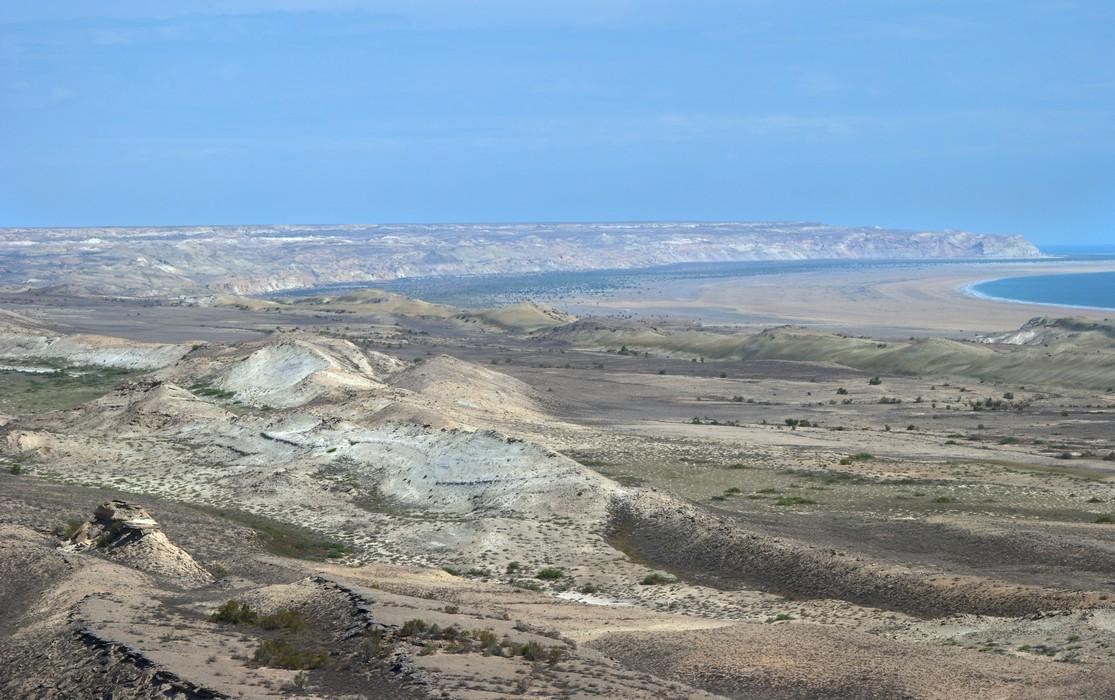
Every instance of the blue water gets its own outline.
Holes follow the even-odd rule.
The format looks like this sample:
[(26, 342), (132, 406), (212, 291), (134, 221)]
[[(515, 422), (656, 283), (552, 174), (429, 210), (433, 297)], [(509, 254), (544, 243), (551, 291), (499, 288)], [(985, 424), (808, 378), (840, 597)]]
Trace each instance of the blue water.
[(1115, 310), (1115, 272), (1095, 272), (1014, 277), (988, 281), (972, 285), (970, 289), (976, 295), (1029, 303), (1107, 309)]
[(686, 281), (727, 279), (760, 275), (785, 275), (832, 270), (900, 269), (904, 267), (947, 266), (959, 263), (976, 263), (992, 265), (1018, 261), (993, 259), (971, 260), (940, 259), (936, 260), (847, 260), (758, 261), (683, 263), (648, 268), (553, 272), (531, 272), (500, 274), (403, 278), (362, 284), (338, 284), (286, 292), (290, 296), (308, 296), (337, 293), (363, 287), (377, 287), (433, 302), (465, 307), (490, 307), (526, 300), (555, 302), (570, 297), (607, 297), (621, 290), (641, 289), (644, 296), (656, 294), (657, 289), (669, 294), (678, 283)]

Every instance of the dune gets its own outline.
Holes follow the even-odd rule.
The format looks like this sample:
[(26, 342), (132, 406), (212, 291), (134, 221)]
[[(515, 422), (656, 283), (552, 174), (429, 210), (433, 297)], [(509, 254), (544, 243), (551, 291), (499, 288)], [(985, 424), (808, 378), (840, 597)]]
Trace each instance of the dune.
[(233, 414), (219, 406), (199, 398), (186, 389), (173, 383), (155, 380), (144, 380), (124, 384), (105, 396), (69, 413), (66, 422), (72, 430), (118, 434), (137, 433), (142, 434), (173, 429), (206, 428), (210, 423), (233, 420)]
[(433, 409), (405, 402), (393, 401), (371, 414), (364, 422), (371, 425), (376, 425), (393, 423), (413, 425), (441, 429), (454, 429), (462, 427), (460, 423)]
[[(614, 349), (626, 348), (726, 361), (777, 360), (831, 362), (864, 371), (922, 376), (963, 377), (1032, 385), (1059, 385), (1101, 389), (1111, 386), (1115, 372), (1115, 339), (1107, 326), (1089, 321), (1045, 322), (1004, 337), (999, 342), (973, 342), (936, 338), (923, 338), (899, 341), (849, 337), (832, 333), (789, 326), (752, 333), (719, 333), (697, 330), (664, 331), (648, 327), (610, 327), (599, 324), (556, 335), (572, 343)], [(1033, 330), (1038, 326), (1051, 331), (1042, 337)], [(1040, 337), (1046, 338), (1038, 341), (1020, 340)]]
[(576, 321), (576, 317), (549, 306), (528, 301), (492, 309), (466, 313), (458, 315), (460, 320), (478, 322), (504, 330), (515, 332), (526, 333), (563, 326)]
[(532, 389), (522, 381), (484, 367), (442, 354), (412, 366), (392, 377), (390, 383), (393, 387), (415, 392), (450, 413), (501, 419), (522, 420), (536, 420), (544, 416)]
[(36, 333), (41, 333), (45, 331), (45, 327), (40, 323), (24, 315), (9, 311), (0, 309), (0, 333), (7, 334), (16, 334), (33, 332)]
[(276, 311), (297, 309), (318, 310), (329, 312), (361, 314), (375, 314), (447, 318), (458, 312), (453, 308), (416, 299), (404, 295), (375, 288), (366, 288), (334, 294), (294, 297), (277, 297), (264, 299), (225, 294), (214, 296), (209, 303), (214, 306), (260, 311)]

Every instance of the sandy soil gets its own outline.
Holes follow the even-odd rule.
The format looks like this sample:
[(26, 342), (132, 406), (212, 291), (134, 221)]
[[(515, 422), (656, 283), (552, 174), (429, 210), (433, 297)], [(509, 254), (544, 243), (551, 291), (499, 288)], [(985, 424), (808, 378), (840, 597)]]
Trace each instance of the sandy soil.
[(717, 318), (726, 322), (734, 315), (738, 322), (756, 323), (753, 319), (760, 316), (764, 325), (779, 321), (840, 329), (846, 332), (895, 333), (924, 332), (956, 334), (1013, 330), (1035, 316), (1077, 315), (1109, 319), (1115, 312), (1012, 303), (976, 298), (965, 293), (965, 287), (975, 282), (1011, 276), (1115, 270), (1115, 262), (1095, 263), (1048, 263), (917, 265), (899, 269), (800, 273), (791, 275), (743, 277), (731, 280), (681, 285), (665, 294), (620, 290), (605, 300), (594, 297), (591, 301), (600, 312), (634, 310), (643, 313), (679, 313)]
[[(1106, 669), (1115, 655), (1115, 527), (1109, 524), (1115, 499), (1115, 394), (1105, 388), (1028, 387), (934, 374), (882, 376), (825, 361), (716, 361), (575, 345), (554, 334), (511, 334), (450, 319), (321, 318), (282, 311), (266, 316), (273, 326), (314, 328), (236, 343), (193, 346), (167, 367), (109, 384), (73, 386), (73, 377), (35, 391), (34, 411), (14, 411), (0, 426), (0, 583), (9, 605), (0, 607), (0, 629), (18, 641), (0, 657), (24, 695), (97, 694), (133, 678), (134, 697), (172, 685), (242, 694), (347, 697), (398, 688), (417, 697), (826, 697), (948, 697), (1104, 696), (1115, 684)], [(215, 580), (196, 587), (98, 551), (63, 552), (55, 531), (109, 497), (137, 500)], [(310, 649), (329, 648), (331, 661), (308, 677), (252, 660), (257, 647), (286, 635)], [(219, 626), (208, 615), (234, 597), (265, 613), (295, 609), (306, 616), (305, 630)], [(509, 654), (435, 633), (402, 632), (413, 619), (508, 637)], [(119, 303), (115, 323), (147, 338), (158, 323)], [(258, 327), (261, 312), (221, 309), (227, 327)], [(519, 645), (533, 641), (558, 660), (526, 660)], [(63, 394), (99, 388), (105, 395), (75, 406)], [(22, 376), (3, 377), (7, 393), (30, 392)], [(53, 687), (34, 668), (63, 679)]]

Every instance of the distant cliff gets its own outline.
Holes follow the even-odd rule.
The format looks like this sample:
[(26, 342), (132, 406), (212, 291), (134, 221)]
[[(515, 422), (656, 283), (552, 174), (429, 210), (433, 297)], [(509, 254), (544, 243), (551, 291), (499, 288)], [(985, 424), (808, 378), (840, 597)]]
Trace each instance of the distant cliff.
[(1041, 252), (1024, 238), (953, 231), (909, 231), (873, 228), (852, 228), (806, 223), (574, 223), (560, 224), (310, 225), (150, 228), (0, 229), (0, 284), (40, 287), (65, 283), (95, 292), (157, 294), (201, 288), (248, 294), (342, 282), (362, 282), (418, 276), (631, 268), (688, 262), (720, 262), (764, 260), (845, 259), (1018, 258), (1039, 257)]

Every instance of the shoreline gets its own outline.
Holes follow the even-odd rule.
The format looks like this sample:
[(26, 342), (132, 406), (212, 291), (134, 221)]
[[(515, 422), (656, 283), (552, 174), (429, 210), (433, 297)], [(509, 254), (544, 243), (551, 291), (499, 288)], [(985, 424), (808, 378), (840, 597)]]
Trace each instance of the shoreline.
[(673, 286), (664, 297), (646, 289), (633, 293), (624, 289), (606, 298), (578, 299), (597, 313), (618, 312), (642, 315), (687, 311), (687, 316), (719, 324), (762, 326), (784, 323), (842, 330), (846, 332), (900, 336), (916, 333), (965, 337), (974, 333), (1005, 332), (1017, 328), (1036, 316), (1084, 315), (1101, 318), (1110, 316), (1114, 310), (1099, 308), (1070, 309), (1064, 305), (1018, 302), (988, 298), (968, 291), (969, 287), (989, 279), (1062, 273), (1115, 272), (1115, 260), (1092, 261), (1063, 261), (999, 263), (1003, 266), (990, 269), (982, 263), (865, 270), (824, 270), (796, 274), (743, 277), (727, 280), (694, 280)]
[[(982, 300), (1024, 305), (1086, 310), (1091, 311), (1110, 311), (1115, 312), (1115, 307), (1110, 307), (1035, 301), (998, 296), (978, 291), (977, 286), (1002, 280), (1017, 279), (1028, 277), (1037, 277), (1043, 275), (1013, 275), (1011, 276), (999, 277), (969, 282), (958, 287), (958, 291), (969, 297)], [(1096, 274), (1087, 272), (1075, 272), (1073, 273), (1061, 273), (1062, 276), (1067, 276), (1083, 274)]]

